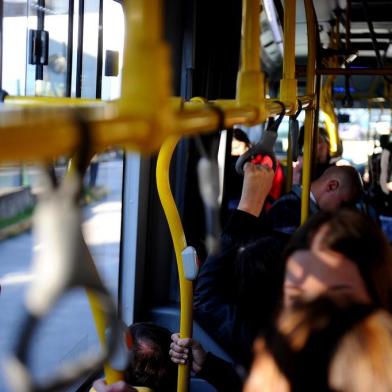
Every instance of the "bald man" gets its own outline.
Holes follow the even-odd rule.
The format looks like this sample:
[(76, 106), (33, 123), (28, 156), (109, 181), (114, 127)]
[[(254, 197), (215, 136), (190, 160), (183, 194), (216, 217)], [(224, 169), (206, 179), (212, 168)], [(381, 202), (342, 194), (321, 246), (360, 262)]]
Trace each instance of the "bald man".
[[(335, 210), (344, 205), (355, 205), (361, 195), (363, 190), (360, 176), (356, 169), (350, 166), (331, 166), (318, 178), (311, 183), (310, 194), (310, 215), (318, 211), (318, 210), (331, 211)], [(297, 186), (289, 193), (280, 198), (271, 208), (266, 217), (265, 227), (269, 231), (284, 236), (291, 236), (300, 225), (301, 217), (301, 187)], [(250, 210), (242, 209), (248, 213), (252, 213)]]

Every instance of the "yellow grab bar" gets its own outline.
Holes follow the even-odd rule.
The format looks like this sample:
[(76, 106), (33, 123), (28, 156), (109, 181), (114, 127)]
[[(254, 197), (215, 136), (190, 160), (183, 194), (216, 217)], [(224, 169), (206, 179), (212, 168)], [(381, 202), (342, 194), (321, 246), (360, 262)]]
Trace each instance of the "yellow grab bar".
[[(301, 200), (301, 223), (303, 223), (307, 220), (309, 213), (310, 187), (311, 183), (311, 164), (312, 142), (312, 133), (314, 122), (314, 112), (313, 108), (308, 108), (305, 115), (303, 157), (302, 189)], [(307, 71), (307, 77), (306, 94), (314, 96), (315, 92), (316, 60), (316, 52), (317, 48), (316, 35), (317, 34), (316, 29), (317, 28), (314, 8), (312, 0), (304, 0), (307, 24), (308, 44)]]
[(100, 106), (105, 105), (106, 102), (98, 99), (74, 98), (66, 97), (54, 97), (32, 96), (11, 96), (7, 95), (4, 100), (7, 105), (30, 106), (38, 106), (47, 105), (52, 107), (54, 106), (58, 106), (62, 107), (67, 106)]
[[(192, 336), (192, 318), (193, 292), (192, 281), (185, 279), (184, 269), (182, 259), (182, 252), (187, 246), (184, 232), (178, 211), (171, 191), (169, 175), (170, 163), (172, 155), (177, 144), (181, 136), (171, 136), (165, 141), (160, 150), (158, 157), (156, 173), (156, 177), (158, 193), (167, 219), (174, 247), (176, 257), (179, 281), (180, 289), (180, 338), (188, 338)], [(177, 392), (185, 392), (188, 390), (189, 380), (190, 364), (188, 360), (188, 364), (179, 364)]]
[(329, 75), (326, 80), (322, 88), (320, 99), (320, 106), (321, 110), (324, 114), (325, 118), (324, 122), (330, 141), (330, 150), (331, 156), (337, 155), (339, 145), (338, 122), (336, 115), (333, 109), (332, 86), (335, 76)]
[(145, 136), (144, 145), (152, 144), (156, 150), (161, 146), (163, 141), (173, 128), (173, 113), (170, 102), (171, 92), (171, 81), (170, 52), (167, 44), (163, 41), (162, 34), (163, 7), (161, 0), (133, 0), (124, 2), (124, 7), (126, 18), (126, 29), (124, 63), (122, 79), (121, 97), (118, 101), (118, 117), (129, 117), (132, 113), (136, 113), (142, 118), (149, 120), (151, 127), (146, 127), (147, 134)]
[[(49, 161), (56, 157), (72, 154), (77, 148), (80, 137), (78, 127), (74, 120), (75, 112), (73, 108), (42, 107), (38, 106), (33, 108), (23, 107), (5, 108), (0, 117), (0, 161)], [(156, 121), (140, 116), (117, 116), (117, 107), (115, 103), (108, 102), (103, 106), (99, 106), (78, 108), (87, 122), (92, 134), (93, 149), (98, 152), (102, 151), (108, 148), (123, 148), (148, 153), (156, 151), (162, 143), (159, 137), (155, 138)], [(195, 103), (187, 103), (184, 110), (173, 111), (173, 121), (170, 128), (166, 131), (168, 135), (188, 135), (203, 132), (207, 132), (218, 127), (220, 119), (216, 111), (209, 108), (207, 104)], [(236, 124), (245, 124), (257, 121), (259, 114), (259, 108), (251, 105), (240, 105), (234, 101), (224, 101), (216, 100), (215, 104), (223, 109), (225, 116), (225, 126), (230, 127)], [(266, 105), (269, 117), (281, 112), (281, 106), (272, 100), (267, 100)], [(313, 95), (299, 97), (304, 108), (308, 108), (312, 106)], [(170, 105), (174, 106), (180, 99), (172, 99)], [(287, 111), (291, 106), (287, 102)]]
[(293, 107), (292, 111), (288, 114), (295, 114), (297, 103), (297, 81), (295, 77), (295, 53), (296, 21), (296, 0), (284, 0), (284, 40), (283, 71), (283, 78), (280, 82), (280, 99), (283, 101), (287, 101), (291, 103)]
[[(93, 317), (99, 341), (102, 346), (106, 346), (107, 342), (105, 331), (107, 326), (107, 322), (102, 316), (102, 312), (99, 310), (102, 305), (97, 297), (93, 291), (86, 290), (86, 292), (90, 307)], [(109, 363), (104, 363), (104, 371), (106, 383), (109, 385), (114, 383), (125, 379), (124, 373), (115, 369), (111, 367)], [(96, 269), (95, 263), (93, 268)]]
[(264, 122), (267, 117), (265, 107), (265, 87), (264, 74), (261, 70), (260, 41), (260, 0), (243, 0), (242, 5), (242, 23), (241, 46), (241, 62), (237, 77), (236, 99), (240, 105), (252, 105), (259, 109), (253, 121), (248, 121), (249, 124)]
[[(90, 307), (94, 321), (97, 334), (100, 343), (104, 348), (107, 344), (106, 332), (107, 326), (107, 321), (103, 316), (101, 309), (102, 305), (96, 294), (90, 290), (86, 290), (86, 292)], [(125, 379), (124, 373), (115, 369), (111, 367), (109, 363), (105, 363), (104, 366), (105, 379), (107, 384), (109, 385), (114, 383)], [(77, 164), (78, 156), (74, 156), (71, 160), (68, 168), (67, 175), (77, 170)], [(95, 271), (95, 274), (100, 275), (95, 264), (91, 262), (89, 268)], [(90, 153), (91, 159), (94, 153)]]

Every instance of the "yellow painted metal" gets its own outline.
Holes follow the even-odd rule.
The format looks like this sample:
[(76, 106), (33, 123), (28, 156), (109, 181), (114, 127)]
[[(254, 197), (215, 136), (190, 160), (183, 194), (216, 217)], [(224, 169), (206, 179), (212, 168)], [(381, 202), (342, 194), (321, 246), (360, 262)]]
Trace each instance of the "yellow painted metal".
[(196, 97), (192, 97), (190, 100), (191, 103), (196, 103), (203, 104), (205, 106), (208, 102), (208, 100), (207, 99), (203, 97), (195, 96)]
[(286, 163), (285, 189), (286, 193), (290, 192), (292, 190), (293, 178), (293, 160), (292, 147), (293, 149), (291, 137), (289, 137), (288, 140), (288, 145)]
[[(77, 148), (80, 139), (78, 127), (74, 120), (76, 112), (71, 108), (57, 108), (42, 106), (44, 107), (3, 109), (0, 118), (0, 161), (50, 161), (55, 157), (71, 155)], [(116, 105), (112, 103), (107, 103), (102, 107), (84, 107), (77, 110), (83, 114), (91, 130), (93, 146), (94, 150), (98, 152), (110, 148), (123, 148), (139, 151), (146, 154), (156, 151), (156, 143), (151, 140), (155, 138), (156, 123), (140, 116), (117, 116)], [(175, 106), (179, 106), (180, 98), (171, 98), (170, 104), (173, 115), (173, 123), (167, 133), (174, 135), (188, 135), (203, 132), (209, 132), (219, 126), (219, 115), (206, 104), (192, 102), (185, 104), (185, 108), (181, 110), (174, 110)], [(212, 101), (223, 109), (225, 114), (225, 126), (230, 127), (236, 124), (245, 124), (257, 121), (259, 113), (258, 109), (252, 105), (239, 105), (236, 101), (222, 100)], [(279, 114), (281, 109), (280, 105), (271, 100), (267, 100), (266, 104), (268, 116)], [(313, 95), (299, 97), (305, 109), (312, 106)]]
[[(102, 306), (101, 302), (97, 296), (93, 291), (87, 289), (86, 292), (92, 314), (94, 321), (97, 334), (100, 343), (102, 347), (106, 347), (107, 343), (106, 334), (107, 324), (107, 320), (103, 316), (102, 310)], [(105, 363), (104, 366), (105, 379), (107, 384), (112, 384), (118, 381), (125, 380), (125, 376), (124, 373), (112, 368), (109, 363)], [(67, 174), (68, 176), (76, 171), (77, 163), (79, 158), (76, 154), (70, 161)], [(88, 267), (92, 270), (94, 270), (96, 275), (100, 275), (94, 263), (90, 263), (92, 264)], [(91, 152), (90, 157), (91, 159), (93, 156), (93, 152)]]
[[(308, 217), (309, 213), (310, 187), (311, 181), (311, 164), (312, 142), (312, 134), (314, 119), (314, 112), (311, 108), (306, 110), (304, 129), (304, 131), (303, 163), (301, 205), (301, 223), (304, 223)], [(308, 46), (307, 69), (307, 77), (306, 94), (309, 95), (314, 96), (315, 92), (316, 60), (317, 42), (316, 38), (317, 28), (315, 13), (312, 0), (304, 0), (307, 24)]]
[[(157, 150), (173, 128), (173, 113), (170, 102), (171, 92), (171, 74), (169, 49), (162, 37), (163, 6), (161, 0), (134, 0), (124, 2), (124, 6), (127, 24), (125, 43), (125, 47), (121, 97), (118, 101), (118, 114), (120, 118), (126, 118), (135, 113), (143, 119), (147, 120), (151, 126), (145, 128), (144, 145), (147, 144), (150, 151)], [(141, 146), (142, 151), (148, 149)]]
[(63, 107), (66, 106), (101, 106), (105, 105), (105, 101), (100, 100), (96, 99), (76, 98), (62, 97), (53, 97), (31, 96), (9, 96), (9, 95), (5, 97), (5, 104), (9, 105), (26, 106), (40, 106), (47, 105), (52, 107), (57, 106)]
[[(107, 327), (107, 321), (102, 316), (102, 310), (101, 312), (102, 305), (97, 297), (94, 292), (87, 290), (86, 291), (90, 307), (93, 317), (97, 333), (97, 335), (101, 345), (103, 346), (107, 345), (105, 332)], [(124, 373), (112, 368), (109, 363), (104, 363), (104, 371), (106, 383), (109, 385), (114, 383), (118, 381), (125, 380), (125, 376)], [(95, 264), (94, 267), (96, 269)]]
[(250, 105), (258, 109), (257, 115), (253, 121), (247, 123), (260, 123), (266, 120), (265, 100), (264, 75), (261, 70), (260, 43), (260, 0), (243, 0), (242, 17), (241, 54), (241, 63), (237, 78), (237, 82), (236, 99), (240, 105)]
[[(280, 99), (284, 102), (290, 102), (291, 108), (288, 113), (290, 115), (294, 115), (297, 109), (297, 81), (295, 77), (295, 58), (296, 16), (296, 0), (285, 0), (284, 5), (284, 45), (283, 68), (283, 78), (280, 82)], [(293, 175), (292, 145), (290, 137), (289, 141), (287, 153), (286, 178), (285, 188), (287, 193), (291, 190)]]
[(324, 115), (324, 121), (325, 127), (329, 136), (330, 142), (330, 152), (331, 156), (337, 155), (339, 143), (338, 124), (338, 120), (333, 108), (332, 87), (335, 76), (329, 75), (326, 80), (322, 88), (320, 99), (320, 108)]
[[(156, 177), (158, 192), (168, 223), (174, 247), (177, 263), (180, 288), (180, 302), (181, 306), (180, 325), (180, 334), (181, 338), (187, 338), (192, 336), (192, 303), (193, 297), (192, 282), (186, 279), (184, 274), (181, 251), (187, 246), (184, 232), (179, 214), (170, 188), (170, 183), (169, 174), (171, 157), (180, 138), (179, 136), (171, 136), (165, 141), (160, 150), (157, 163)], [(179, 364), (177, 392), (185, 392), (188, 390), (189, 383), (190, 361), (186, 364)]]
[(296, 0), (284, 0), (284, 44), (283, 67), (283, 78), (280, 82), (280, 100), (290, 102), (294, 109), (288, 114), (294, 114), (297, 109), (297, 81), (295, 77), (295, 58), (296, 16)]
[[(330, 152), (331, 156), (335, 156), (342, 152), (339, 151), (340, 147), (338, 129), (338, 122), (337, 117), (334, 111), (333, 98), (332, 93), (333, 83), (336, 78), (336, 75), (328, 75), (326, 78), (321, 91), (320, 98), (320, 108), (324, 115), (324, 124), (329, 136), (330, 142)], [(333, 50), (338, 50), (341, 44), (340, 29), (340, 24), (336, 23), (332, 28), (330, 34), (330, 41), (329, 48)], [(327, 63), (328, 68), (336, 68), (340, 67), (340, 62), (339, 57), (336, 55), (328, 58)]]

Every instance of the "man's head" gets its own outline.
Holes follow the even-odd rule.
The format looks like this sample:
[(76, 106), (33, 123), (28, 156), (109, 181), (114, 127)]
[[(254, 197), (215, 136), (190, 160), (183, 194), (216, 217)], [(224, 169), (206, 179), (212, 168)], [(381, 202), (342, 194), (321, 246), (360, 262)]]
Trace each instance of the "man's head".
[(332, 166), (325, 171), (320, 177), (312, 182), (311, 186), (311, 190), (315, 198), (319, 208), (322, 210), (329, 211), (335, 210), (344, 205), (354, 204), (360, 197), (362, 193), (362, 182), (359, 174), (356, 169), (350, 166)]
[(133, 348), (132, 346), (133, 359), (127, 373), (127, 382), (132, 385), (149, 387), (156, 392), (163, 392), (175, 390), (176, 386), (177, 367), (170, 359), (168, 354), (171, 342), (171, 333), (166, 329), (151, 323), (135, 323), (130, 327), (130, 331), (133, 338)]

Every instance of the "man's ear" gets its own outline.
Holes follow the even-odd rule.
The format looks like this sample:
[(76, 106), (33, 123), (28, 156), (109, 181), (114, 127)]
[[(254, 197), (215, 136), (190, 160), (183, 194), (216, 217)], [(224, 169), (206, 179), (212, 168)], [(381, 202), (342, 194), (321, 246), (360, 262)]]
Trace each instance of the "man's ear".
[(335, 191), (339, 186), (339, 181), (335, 179), (330, 179), (332, 180), (328, 181), (327, 187), (328, 191)]

